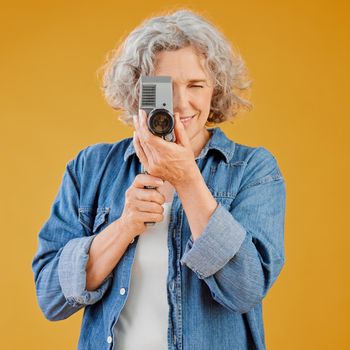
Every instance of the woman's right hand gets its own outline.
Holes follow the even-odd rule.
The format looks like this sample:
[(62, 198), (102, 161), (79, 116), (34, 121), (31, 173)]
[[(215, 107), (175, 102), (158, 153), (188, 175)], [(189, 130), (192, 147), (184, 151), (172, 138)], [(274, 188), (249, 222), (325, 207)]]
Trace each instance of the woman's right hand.
[(165, 201), (165, 196), (156, 190), (158, 189), (147, 189), (143, 187), (145, 186), (159, 187), (163, 185), (163, 180), (148, 174), (138, 174), (135, 178), (133, 184), (125, 191), (125, 202), (123, 212), (119, 220), (122, 225), (130, 235), (130, 239), (132, 239), (145, 231), (147, 227), (145, 222), (161, 222), (163, 219), (163, 214), (164, 210), (162, 206)]

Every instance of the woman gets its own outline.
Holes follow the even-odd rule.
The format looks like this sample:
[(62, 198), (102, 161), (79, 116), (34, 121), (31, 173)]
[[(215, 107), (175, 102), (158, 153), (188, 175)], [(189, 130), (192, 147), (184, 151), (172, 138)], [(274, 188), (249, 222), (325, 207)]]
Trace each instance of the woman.
[[(45, 316), (50, 320), (64, 319), (85, 307), (78, 349), (154, 350), (159, 349), (265, 349), (264, 330), (262, 316), (262, 300), (278, 276), (284, 263), (284, 242), (285, 184), (274, 155), (262, 147), (249, 147), (230, 141), (219, 128), (206, 128), (230, 119), (242, 108), (250, 108), (250, 103), (242, 98), (242, 93), (249, 85), (243, 60), (231, 48), (228, 42), (213, 25), (191, 11), (183, 10), (171, 14), (150, 19), (132, 32), (104, 67), (104, 94), (112, 108), (124, 110), (122, 120), (135, 128), (134, 136), (112, 144), (97, 144), (86, 148), (67, 164), (61, 187), (53, 205), (50, 217), (39, 233), (39, 246), (33, 264), (38, 301)], [(141, 75), (168, 76), (172, 78), (176, 142), (168, 142), (148, 131), (145, 111), (138, 111), (139, 79)], [(147, 226), (145, 222), (155, 222), (155, 226)], [(141, 174), (141, 164), (148, 173)]]

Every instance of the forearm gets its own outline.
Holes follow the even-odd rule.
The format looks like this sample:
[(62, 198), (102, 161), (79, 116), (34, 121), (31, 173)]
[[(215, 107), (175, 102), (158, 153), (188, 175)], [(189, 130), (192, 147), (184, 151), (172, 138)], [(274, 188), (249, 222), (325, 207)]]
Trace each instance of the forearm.
[(204, 230), (208, 223), (211, 216), (217, 207), (217, 203), (215, 199), (212, 195), (207, 186), (197, 166), (187, 180), (188, 181), (176, 185), (176, 190), (180, 199), (188, 220), (191, 232), (194, 240), (198, 238)]
[(121, 258), (128, 247), (132, 239), (130, 235), (123, 226), (120, 220), (116, 220), (108, 226), (96, 236), (91, 245), (89, 253), (89, 259), (86, 268), (86, 288), (90, 291), (95, 290), (111, 272), (118, 263)]

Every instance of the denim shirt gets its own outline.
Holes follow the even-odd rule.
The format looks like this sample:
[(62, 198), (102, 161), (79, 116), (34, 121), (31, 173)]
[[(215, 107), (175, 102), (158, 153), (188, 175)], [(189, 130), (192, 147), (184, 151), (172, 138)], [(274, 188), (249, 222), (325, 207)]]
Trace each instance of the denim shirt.
[[(168, 261), (167, 294), (169, 307), (168, 328), (168, 350), (202, 350), (265, 349), (264, 328), (262, 314), (262, 301), (278, 276), (285, 262), (284, 247), (285, 183), (275, 158), (266, 148), (245, 146), (229, 140), (220, 128), (210, 128), (211, 137), (195, 161), (200, 170), (208, 188), (218, 204), (200, 237), (194, 241), (181, 201), (176, 192), (171, 206), (168, 230)], [(113, 330), (129, 293), (130, 277), (138, 236), (130, 244), (117, 265), (96, 290), (86, 291), (86, 268), (90, 246), (96, 235), (121, 216), (125, 200), (124, 195), (142, 169), (130, 137), (111, 144), (104, 143), (92, 145), (80, 151), (74, 159), (68, 162), (59, 191), (51, 208), (50, 216), (39, 231), (38, 248), (32, 263), (38, 303), (47, 320), (55, 321), (62, 320), (84, 308), (78, 349), (85, 350), (119, 349)]]

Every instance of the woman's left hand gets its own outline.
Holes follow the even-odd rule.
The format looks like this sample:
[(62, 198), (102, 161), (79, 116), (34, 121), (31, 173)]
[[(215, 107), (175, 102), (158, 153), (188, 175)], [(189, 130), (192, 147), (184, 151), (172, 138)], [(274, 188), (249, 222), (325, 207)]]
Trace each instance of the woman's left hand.
[(175, 187), (190, 181), (194, 178), (198, 170), (191, 144), (184, 127), (180, 120), (178, 113), (175, 113), (175, 127), (174, 127), (176, 142), (169, 142), (156, 135), (152, 134), (148, 128), (146, 119), (147, 117), (145, 110), (140, 110), (138, 116), (134, 115), (133, 118), (135, 129), (133, 142), (136, 153), (145, 170), (151, 175), (160, 178), (169, 182)]

